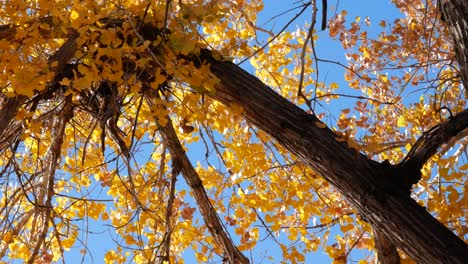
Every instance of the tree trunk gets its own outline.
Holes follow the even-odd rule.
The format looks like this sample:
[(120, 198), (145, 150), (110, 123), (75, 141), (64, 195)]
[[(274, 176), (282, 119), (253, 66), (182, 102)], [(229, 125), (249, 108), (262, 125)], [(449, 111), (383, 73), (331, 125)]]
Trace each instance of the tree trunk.
[[(227, 105), (238, 105), (242, 107), (245, 118), (260, 129), (268, 133), (286, 148), (301, 159), (328, 181), (348, 199), (374, 228), (394, 245), (403, 250), (418, 263), (468, 263), (468, 246), (447, 228), (433, 217), (421, 206), (409, 197), (407, 190), (408, 178), (413, 178), (420, 171), (406, 170), (398, 170), (394, 167), (378, 163), (365, 157), (339, 140), (333, 132), (326, 127), (313, 115), (308, 114), (298, 107), (276, 93), (256, 78), (232, 63), (213, 60), (207, 51), (202, 57), (210, 63), (212, 72), (221, 80), (211, 96)], [(460, 66), (460, 74), (466, 89), (468, 81), (468, 53), (466, 45), (468, 41), (468, 2), (464, 0), (441, 0), (441, 7), (445, 19), (454, 38), (455, 49)]]
[(456, 55), (456, 58), (460, 66), (460, 76), (462, 80), (465, 90), (465, 97), (468, 98), (468, 28), (468, 1), (464, 0), (440, 0), (440, 6), (442, 20), (446, 22), (449, 30), (453, 38), (454, 42), (454, 47)]
[(314, 116), (308, 114), (298, 107), (279, 95), (259, 80), (231, 62), (210, 60), (211, 70), (221, 81), (217, 86), (215, 92), (211, 96), (227, 105), (238, 105), (242, 107), (245, 118), (260, 129), (268, 133), (286, 148), (297, 156), (333, 185), (356, 207), (365, 219), (389, 238), (392, 243), (403, 250), (418, 263), (468, 263), (468, 246), (448, 229), (434, 218), (422, 207), (416, 202), (410, 198), (407, 192), (392, 183), (411, 175), (399, 175), (387, 172), (385, 166), (369, 159), (339, 140), (333, 132), (327, 128)]
[(378, 260), (380, 264), (399, 264), (401, 263), (399, 254), (394, 244), (382, 233), (376, 228), (374, 226), (373, 230), (373, 234), (375, 243), (375, 245), (377, 252)]

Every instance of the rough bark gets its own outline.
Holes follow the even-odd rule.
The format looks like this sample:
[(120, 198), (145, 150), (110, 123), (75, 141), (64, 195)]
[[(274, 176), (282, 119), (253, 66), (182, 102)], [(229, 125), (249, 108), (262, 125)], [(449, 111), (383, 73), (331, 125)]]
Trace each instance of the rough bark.
[(464, 0), (440, 0), (439, 5), (442, 14), (441, 16), (443, 21), (445, 21), (447, 25), (452, 37), (454, 41), (454, 47), (456, 55), (456, 59), (460, 66), (459, 72), (464, 86), (466, 99), (468, 96), (468, 19), (468, 1)]
[(19, 108), (23, 103), (26, 99), (24, 96), (19, 96), (10, 98), (2, 95), (2, 101), (0, 104), (0, 139), (3, 140), (5, 131), (7, 130), (7, 128), (11, 123), (13, 119), (16, 115)]
[(397, 264), (401, 263), (399, 254), (396, 247), (384, 234), (380, 232), (378, 228), (373, 228), (373, 234), (374, 238), (375, 246), (377, 250), (377, 256), (380, 264)]
[[(402, 162), (393, 168), (395, 170), (409, 173), (409, 177), (402, 182), (407, 191), (410, 191), (412, 184), (418, 182), (421, 177), (421, 170), (424, 165), (433, 155), (437, 153), (438, 149), (445, 144), (449, 144), (453, 145), (455, 141), (460, 139), (467, 135), (468, 129), (468, 109), (450, 118), (447, 122), (441, 123), (424, 132), (422, 136), (418, 139)], [(380, 232), (378, 227), (373, 229), (375, 244), (379, 261), (382, 264), (391, 264), (400, 263), (400, 259), (396, 247), (384, 234)]]

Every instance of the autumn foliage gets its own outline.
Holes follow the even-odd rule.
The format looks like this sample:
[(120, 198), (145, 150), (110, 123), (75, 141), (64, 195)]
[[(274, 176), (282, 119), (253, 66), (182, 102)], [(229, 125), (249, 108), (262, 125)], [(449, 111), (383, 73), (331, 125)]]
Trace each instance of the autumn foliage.
[[(187, 258), (201, 262), (239, 261), (283, 263), (314, 262), (315, 252), (325, 252), (334, 263), (370, 263), (376, 259), (373, 232), (365, 217), (327, 180), (244, 116), (243, 106), (233, 103), (228, 106), (217, 100), (216, 90), (222, 79), (210, 70), (210, 61), (239, 63), (273, 90), (319, 119), (313, 122), (319, 128), (330, 128), (339, 142), (370, 159), (387, 164), (402, 164), (426, 142), (419, 140), (466, 108), (466, 99), (450, 35), (435, 1), (391, 1), (402, 14), (399, 19), (374, 21), (367, 17), (356, 17), (329, 1), (336, 12), (328, 11), (327, 32), (320, 31), (321, 4), (315, 2), (295, 3), (287, 21), (271, 16), (282, 23), (296, 22), (296, 28), (271, 29), (256, 22), (264, 3), (258, 0), (246, 1), (213, 0), (209, 1), (109, 1), (36, 0), (36, 1), (0, 1), (0, 180), (2, 192), (0, 203), (0, 260), (16, 260), (32, 263), (70, 262), (73, 253), (89, 261), (96, 252), (90, 241), (102, 233), (108, 243), (96, 263), (184, 263)], [(425, 160), (420, 174), (410, 196), (460, 238), (467, 239), (467, 132), (464, 126), (439, 146), (436, 153)], [(322, 38), (340, 43), (344, 56), (342, 61), (329, 60), (316, 49)], [(306, 24), (288, 19), (305, 16), (306, 12), (313, 15)], [(324, 73), (322, 67), (334, 67), (339, 74)], [(399, 251), (404, 263), (413, 263), (403, 251)]]

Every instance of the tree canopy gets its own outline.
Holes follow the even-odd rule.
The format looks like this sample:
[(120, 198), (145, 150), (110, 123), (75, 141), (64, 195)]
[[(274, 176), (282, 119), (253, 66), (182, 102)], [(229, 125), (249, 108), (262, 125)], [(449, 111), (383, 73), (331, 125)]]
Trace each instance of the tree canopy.
[[(442, 263), (444, 259), (456, 264), (467, 261), (467, 175), (468, 113), (466, 106), (468, 75), (468, 5), (461, 0), (423, 1), (391, 1), (401, 16), (394, 20), (354, 16), (335, 1), (298, 1), (278, 16), (270, 15), (270, 22), (285, 24), (279, 28), (256, 21), (267, 1), (190, 0), (176, 1), (13, 0), (0, 2), (0, 180), (2, 192), (0, 203), (0, 259), (33, 263), (70, 262), (68, 251), (78, 252), (82, 260), (93, 260), (89, 239), (98, 231), (109, 235), (105, 263), (183, 263), (189, 251), (198, 262), (256, 263), (298, 263), (311, 260), (311, 252), (324, 251), (334, 263), (370, 263), (378, 258), (381, 263)], [(323, 38), (341, 45), (342, 61), (321, 55), (318, 47)]]

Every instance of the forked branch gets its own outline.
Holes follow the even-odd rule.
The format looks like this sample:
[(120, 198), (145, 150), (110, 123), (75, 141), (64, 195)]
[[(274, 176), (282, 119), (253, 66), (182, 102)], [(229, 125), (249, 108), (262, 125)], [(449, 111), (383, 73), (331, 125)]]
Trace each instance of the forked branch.
[(452, 144), (453, 141), (459, 140), (468, 135), (468, 109), (465, 110), (449, 118), (446, 122), (438, 124), (427, 131), (418, 139), (406, 156), (398, 166), (402, 168), (411, 168), (411, 170), (420, 170), (427, 160), (437, 153), (438, 149), (445, 144)]

